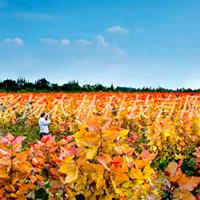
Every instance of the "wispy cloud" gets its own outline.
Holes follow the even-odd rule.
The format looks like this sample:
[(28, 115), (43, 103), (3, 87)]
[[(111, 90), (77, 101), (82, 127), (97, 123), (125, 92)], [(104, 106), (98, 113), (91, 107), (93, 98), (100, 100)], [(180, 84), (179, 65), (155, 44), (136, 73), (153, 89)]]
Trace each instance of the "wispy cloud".
[(60, 44), (64, 46), (68, 46), (70, 44), (70, 40), (68, 39), (61, 39)]
[(9, 44), (20, 46), (21, 46), (25, 43), (24, 42), (21, 38), (17, 37), (13, 38), (6, 38), (4, 41), (4, 43)]
[(98, 35), (97, 38), (97, 44), (99, 47), (106, 48), (110, 50), (116, 54), (122, 56), (126, 55), (126, 53), (123, 49), (119, 47), (109, 43), (110, 42), (107, 42), (104, 36)]
[(123, 27), (119, 26), (113, 26), (108, 28), (105, 30), (109, 33), (122, 34), (128, 34), (130, 31), (127, 29)]
[(66, 38), (64, 38), (60, 40), (52, 38), (44, 38), (40, 39), (40, 42), (46, 45), (57, 45), (68, 46), (70, 44), (70, 40)]
[(44, 20), (47, 20), (52, 19), (55, 17), (52, 15), (44, 13), (32, 12), (16, 12), (18, 13), (14, 13), (14, 16), (19, 18), (28, 19)]
[(97, 45), (101, 47), (107, 47), (110, 45), (108, 43), (103, 36), (99, 35), (97, 37)]
[(79, 45), (88, 46), (94, 47), (93, 50), (95, 50), (95, 46), (98, 47), (99, 47), (100, 50), (111, 52), (119, 56), (125, 56), (126, 54), (125, 50), (118, 46), (108, 42), (105, 37), (101, 35), (97, 35), (95, 40), (89, 41), (91, 40), (81, 39), (74, 41), (70, 41), (70, 40), (66, 38), (60, 39), (51, 38), (49, 37), (40, 39), (40, 42), (45, 45), (52, 46), (69, 46), (70, 44), (70, 49), (71, 47), (73, 51), (74, 49), (74, 45), (81, 46)]
[(86, 45), (92, 45), (93, 43), (93, 41), (91, 41), (83, 39), (80, 39), (76, 41), (77, 44)]
[(52, 45), (59, 44), (59, 40), (58, 40), (51, 38), (43, 38), (39, 40), (41, 41), (40, 42), (47, 45)]
[(126, 54), (125, 50), (119, 47), (113, 46), (111, 48), (113, 52), (121, 56), (125, 56)]

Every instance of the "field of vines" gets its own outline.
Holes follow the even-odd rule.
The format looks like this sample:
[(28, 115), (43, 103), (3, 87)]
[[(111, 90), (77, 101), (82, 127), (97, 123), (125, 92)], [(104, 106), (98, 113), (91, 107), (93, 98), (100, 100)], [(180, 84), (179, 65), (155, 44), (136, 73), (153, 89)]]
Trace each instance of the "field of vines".
[[(98, 93), (0, 93), (0, 200), (33, 200), (37, 199), (64, 200), (84, 199), (89, 200), (200, 200), (200, 93), (108, 93), (100, 92)], [(38, 120), (42, 111), (49, 113), (51, 122), (49, 128), (51, 134), (39, 140)]]

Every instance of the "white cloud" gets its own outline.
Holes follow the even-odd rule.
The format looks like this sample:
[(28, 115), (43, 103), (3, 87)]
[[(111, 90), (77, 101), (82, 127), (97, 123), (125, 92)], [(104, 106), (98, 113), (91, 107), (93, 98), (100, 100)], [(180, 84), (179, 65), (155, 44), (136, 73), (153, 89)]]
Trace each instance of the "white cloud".
[(41, 41), (41, 43), (48, 45), (52, 45), (59, 44), (59, 40), (58, 40), (51, 38), (43, 38), (39, 41)]
[(61, 39), (60, 43), (62, 44), (60, 45), (67, 46), (70, 44), (70, 40), (66, 39)]
[(100, 35), (98, 35), (97, 38), (97, 44), (99, 47), (106, 48), (110, 50), (116, 54), (120, 56), (125, 56), (126, 54), (126, 52), (121, 48), (117, 46), (114, 46), (114, 45), (107, 42), (105, 38), (106, 37), (104, 37)]
[(60, 40), (59, 40), (52, 38), (44, 38), (40, 39), (40, 42), (46, 45), (57, 45), (68, 46), (70, 44), (70, 40), (65, 38)]
[(4, 43), (8, 44), (12, 44), (15, 45), (20, 46), (24, 44), (24, 42), (21, 38), (17, 37), (15, 38), (8, 38), (4, 40)]
[(106, 29), (106, 31), (110, 33), (123, 34), (128, 34), (130, 31), (127, 29), (123, 27), (119, 26), (113, 26)]
[(94, 43), (91, 41), (83, 39), (80, 39), (76, 41), (77, 44), (86, 45), (92, 45)]
[[(48, 38), (50, 37), (40, 39), (40, 42), (45, 45), (49, 45), (66, 46), (70, 46), (73, 50), (73, 45), (84, 45), (86, 46), (95, 44), (97, 46), (104, 51), (104, 49), (109, 52), (111, 52), (119, 56), (125, 56), (126, 54), (125, 50), (116, 45), (114, 45), (108, 42), (105, 37), (101, 35), (97, 35), (95, 41), (91, 41), (83, 39), (80, 39), (73, 42), (72, 43), (69, 39), (65, 38), (58, 40), (60, 39)], [(69, 44), (73, 43), (72, 44), (72, 45)]]
[(101, 47), (108, 47), (109, 45), (106, 41), (104, 37), (100, 35), (98, 35), (97, 38), (97, 44)]
[(46, 20), (54, 18), (54, 16), (49, 14), (44, 13), (30, 12), (18, 12), (13, 15), (16, 17), (26, 19), (33, 19), (42, 20)]

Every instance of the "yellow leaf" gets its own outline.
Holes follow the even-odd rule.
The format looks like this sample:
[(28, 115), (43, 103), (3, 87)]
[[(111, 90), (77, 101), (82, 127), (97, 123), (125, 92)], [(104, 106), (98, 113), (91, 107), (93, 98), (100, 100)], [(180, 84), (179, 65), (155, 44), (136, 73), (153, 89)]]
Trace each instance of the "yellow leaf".
[(136, 168), (132, 168), (130, 173), (130, 177), (133, 179), (137, 179), (141, 180), (145, 178), (144, 177), (143, 174), (141, 170)]
[(77, 167), (70, 173), (68, 173), (67, 177), (65, 179), (65, 183), (69, 183), (75, 181), (78, 177), (78, 168)]
[(32, 167), (30, 163), (28, 162), (20, 162), (22, 163), (19, 162), (17, 163), (15, 163), (14, 168), (16, 170), (20, 171), (22, 173), (30, 173), (32, 169)]
[(8, 173), (8, 167), (4, 166), (2, 167), (0, 167), (0, 178), (5, 179), (9, 178)]
[(76, 141), (77, 146), (80, 147), (91, 147), (89, 148), (99, 146), (100, 142), (100, 136), (95, 132), (88, 132), (84, 131), (80, 131), (78, 132), (77, 132), (73, 135)]
[(123, 130), (119, 132), (119, 134), (123, 139), (129, 132), (129, 130)]
[(147, 165), (144, 169), (143, 172), (146, 178), (151, 178), (154, 173), (154, 171), (151, 167)]
[(103, 132), (103, 137), (105, 141), (113, 142), (118, 136), (118, 133), (116, 131), (106, 130), (104, 131)]
[(185, 200), (195, 200), (196, 199), (192, 194), (191, 192), (187, 191), (183, 191), (179, 189), (176, 189), (173, 193), (173, 195), (174, 199)]
[(169, 130), (165, 130), (163, 133), (164, 139), (165, 140), (172, 134)]
[(105, 185), (104, 174), (104, 167), (102, 165), (98, 164), (91, 164), (91, 166), (95, 169), (96, 173), (92, 173), (94, 174), (94, 177), (93, 177), (96, 183), (96, 186), (98, 190)]
[(97, 153), (98, 147), (96, 147), (92, 148), (86, 149), (86, 153), (87, 159), (91, 160), (94, 159)]
[(146, 161), (142, 160), (133, 160), (132, 162), (135, 166), (137, 168), (141, 169), (145, 167), (148, 163)]
[(76, 164), (73, 159), (73, 156), (70, 156), (66, 158), (65, 159), (63, 163), (59, 169), (59, 173), (60, 172), (67, 175), (66, 179), (65, 180), (66, 183), (69, 183), (75, 181), (78, 177), (78, 168)]

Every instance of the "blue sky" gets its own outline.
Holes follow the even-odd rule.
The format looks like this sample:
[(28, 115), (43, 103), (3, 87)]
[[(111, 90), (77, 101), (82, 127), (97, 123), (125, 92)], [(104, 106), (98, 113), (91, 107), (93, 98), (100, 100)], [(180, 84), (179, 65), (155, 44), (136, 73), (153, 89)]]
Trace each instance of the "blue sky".
[(138, 87), (147, 86), (157, 87), (160, 86), (170, 88), (185, 87), (200, 88), (200, 1), (196, 0), (78, 0), (0, 0), (0, 79), (24, 77), (31, 81), (33, 81), (39, 78), (46, 77), (49, 81), (61, 84), (71, 80), (79, 80), (80, 84), (93, 83), (101, 83), (109, 86), (112, 82), (114, 85)]

